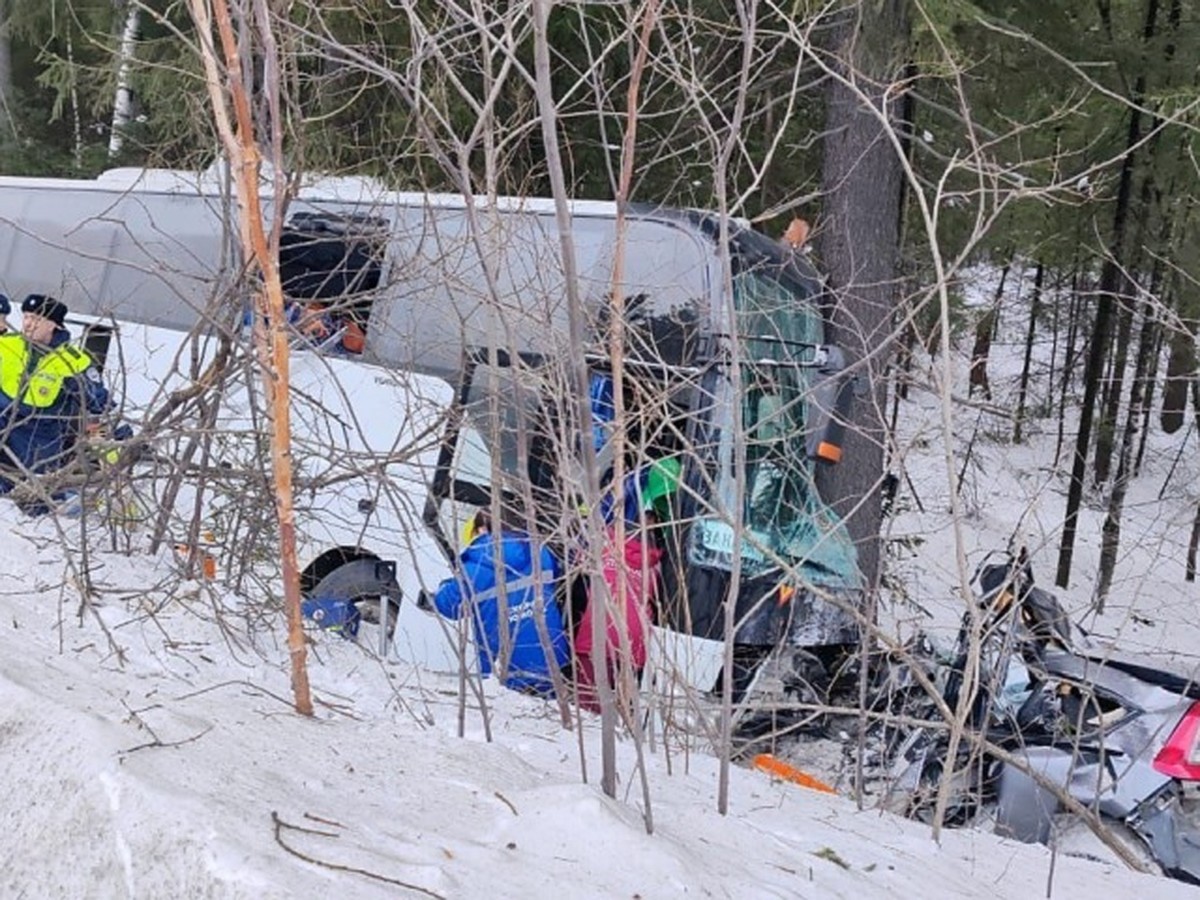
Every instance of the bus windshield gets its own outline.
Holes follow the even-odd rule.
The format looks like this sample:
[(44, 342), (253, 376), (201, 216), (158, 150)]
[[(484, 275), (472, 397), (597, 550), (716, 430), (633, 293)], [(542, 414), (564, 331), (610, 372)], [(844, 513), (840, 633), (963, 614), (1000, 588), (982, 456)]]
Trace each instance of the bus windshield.
[[(744, 529), (740, 550), (743, 570), (751, 577), (776, 567), (779, 559), (802, 568), (801, 576), (813, 584), (842, 588), (856, 588), (859, 576), (855, 549), (841, 520), (821, 501), (813, 481), (813, 465), (806, 455), (806, 410), (819, 346), (825, 341), (824, 325), (815, 303), (765, 266), (736, 272), (733, 285), (740, 358), (740, 398), (734, 398), (734, 381), (727, 372), (722, 388), (731, 402), (717, 404), (719, 437), (717, 486), (722, 516), (703, 517), (693, 531), (689, 552), (693, 562), (728, 569), (733, 566), (733, 523), (740, 519)], [(735, 475), (733, 402), (739, 403), (746, 461), (744, 491), (739, 505)]]

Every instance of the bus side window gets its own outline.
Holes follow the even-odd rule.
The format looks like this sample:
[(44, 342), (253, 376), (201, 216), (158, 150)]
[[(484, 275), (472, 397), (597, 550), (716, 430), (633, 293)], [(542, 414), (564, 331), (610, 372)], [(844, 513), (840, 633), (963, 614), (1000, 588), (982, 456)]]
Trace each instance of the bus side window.
[(339, 339), (336, 349), (355, 354), (363, 352), (374, 298), (372, 294), (381, 284), (386, 228), (383, 220), (366, 216), (297, 212), (288, 220), (280, 239), (280, 275), (285, 294), (293, 301), (328, 318)]
[(82, 333), (80, 343), (82, 347), (90, 356), (94, 365), (99, 372), (103, 373), (112, 341), (116, 331), (115, 327), (104, 323), (90, 323), (85, 325)]

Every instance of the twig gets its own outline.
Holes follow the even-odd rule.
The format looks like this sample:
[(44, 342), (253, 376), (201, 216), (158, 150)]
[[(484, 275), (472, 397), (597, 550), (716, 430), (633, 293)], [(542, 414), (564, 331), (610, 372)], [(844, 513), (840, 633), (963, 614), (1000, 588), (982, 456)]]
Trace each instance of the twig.
[[(333, 832), (313, 829), (291, 824), (283, 821), (273, 812), (272, 814), (277, 826), (276, 831), (278, 836), (279, 831), (283, 828), (302, 833), (325, 837), (338, 838), (340, 834)], [(305, 813), (305, 818), (312, 818), (309, 814)]]
[(405, 888), (436, 900), (444, 900), (443, 896), (423, 887), (355, 867), (324, 861), (303, 853), (285, 844), (281, 833), (283, 828), (308, 833), (325, 834), (287, 823), (280, 819), (276, 811), (272, 811), (271, 815), (274, 826), (274, 837), (279, 846), (292, 855), (307, 862), (332, 870), (358, 874), (371, 879)]
[(293, 705), (292, 701), (251, 682), (239, 679), (221, 682), (174, 698), (179, 701), (192, 698), (227, 686), (240, 686), (250, 689), (280, 702), (289, 707)]
[(1190, 424), (1183, 440), (1180, 444), (1179, 448), (1161, 488), (1159, 490), (1157, 499), (1161, 501), (1164, 497), (1177, 466), (1183, 454), (1192, 430), (1195, 426), (1194, 422)]
[(498, 791), (494, 791), (494, 796), (505, 804), (510, 809), (514, 816), (520, 815), (519, 814), (513, 803)]
[(332, 712), (355, 721), (364, 721), (363, 717), (355, 714), (351, 705), (324, 700), (320, 698), (314, 697), (314, 704), (324, 707)]
[(177, 741), (165, 742), (157, 739), (120, 751), (118, 755), (123, 758), (139, 750), (156, 747), (161, 748), (176, 748), (193, 742), (198, 740), (212, 730), (214, 726), (210, 726), (199, 732), (189, 737)]
[(304, 818), (339, 828), (345, 828), (346, 826), (339, 822), (321, 817), (307, 812), (304, 813)]

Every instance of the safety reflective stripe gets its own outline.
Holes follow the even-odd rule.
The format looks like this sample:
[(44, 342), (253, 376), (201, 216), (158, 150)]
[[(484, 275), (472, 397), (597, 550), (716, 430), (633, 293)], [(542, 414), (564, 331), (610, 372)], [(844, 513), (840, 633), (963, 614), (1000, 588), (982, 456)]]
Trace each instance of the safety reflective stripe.
[[(539, 584), (539, 580), (533, 576), (526, 576), (521, 578), (510, 581), (504, 583), (505, 591), (508, 596), (518, 593), (527, 589), (534, 588)], [(473, 594), (472, 598), (476, 603), (480, 603), (497, 598), (501, 592), (498, 584), (497, 586), (481, 592)]]
[[(91, 364), (90, 356), (74, 347), (68, 345), (56, 348), (39, 359), (32, 373), (28, 375), (20, 400), (23, 404), (37, 408), (47, 408), (58, 400), (65, 379), (84, 373)], [(9, 399), (15, 399), (21, 390), (22, 382), (26, 377), (25, 369), (29, 358), (29, 345), (21, 335), (0, 335), (0, 388)]]

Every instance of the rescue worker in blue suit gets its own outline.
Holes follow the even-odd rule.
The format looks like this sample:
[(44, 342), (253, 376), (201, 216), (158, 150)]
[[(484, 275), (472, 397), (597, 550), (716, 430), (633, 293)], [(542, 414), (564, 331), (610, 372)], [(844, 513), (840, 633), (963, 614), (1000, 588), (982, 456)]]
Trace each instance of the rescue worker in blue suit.
[[(560, 669), (569, 659), (569, 646), (560, 611), (554, 597), (555, 561), (548, 548), (536, 549), (528, 534), (503, 527), (498, 534), (492, 532), (490, 512), (481, 509), (475, 518), (470, 541), (460, 555), (460, 574), (441, 583), (433, 602), (441, 616), (456, 619), (463, 615), (464, 605), (472, 614), (475, 638), (480, 658), (481, 673), (485, 676), (502, 667), (504, 653), (508, 654), (507, 664), (499, 674), (509, 689), (550, 697), (554, 694), (552, 671)], [(499, 582), (503, 582), (507, 621), (502, 623), (502, 601)], [(503, 567), (497, 565), (497, 550)]]
[(0, 495), (13, 488), (11, 475), (44, 473), (65, 465), (84, 424), (84, 415), (102, 413), (109, 407), (109, 395), (88, 353), (70, 344), (70, 336), (63, 323), (68, 309), (59, 301), (43, 294), (30, 294), (22, 304), (22, 333), (0, 333)]

